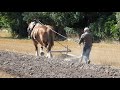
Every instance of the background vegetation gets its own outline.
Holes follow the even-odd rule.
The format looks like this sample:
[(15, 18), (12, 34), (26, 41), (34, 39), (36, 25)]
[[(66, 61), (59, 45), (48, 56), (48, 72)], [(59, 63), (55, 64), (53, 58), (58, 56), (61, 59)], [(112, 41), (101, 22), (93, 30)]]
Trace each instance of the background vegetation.
[[(92, 32), (94, 37), (94, 41), (108, 40), (115, 41), (120, 41), (120, 12), (0, 12), (0, 25), (1, 31), (4, 27), (5, 28), (10, 32), (12, 33), (12, 37), (22, 38), (26, 38), (27, 36), (27, 32), (26, 27), (27, 29), (28, 24), (31, 20), (35, 19), (35, 18), (40, 20), (43, 24), (49, 24), (53, 26), (54, 26), (55, 30), (65, 36), (70, 37), (70, 35), (78, 35), (80, 36), (83, 32), (84, 27), (90, 27), (90, 28)], [(56, 34), (57, 39), (60, 39), (61, 37), (57, 35)]]

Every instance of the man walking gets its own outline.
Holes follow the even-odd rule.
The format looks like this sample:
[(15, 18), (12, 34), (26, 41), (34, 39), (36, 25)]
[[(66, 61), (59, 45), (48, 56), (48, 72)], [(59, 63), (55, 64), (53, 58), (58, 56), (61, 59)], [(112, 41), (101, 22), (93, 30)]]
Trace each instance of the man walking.
[(85, 63), (88, 64), (90, 63), (89, 57), (92, 46), (92, 34), (90, 32), (89, 28), (87, 27), (84, 28), (84, 33), (81, 35), (79, 43), (80, 45), (83, 41), (83, 49), (80, 61), (81, 63), (83, 59), (84, 61), (85, 59)]

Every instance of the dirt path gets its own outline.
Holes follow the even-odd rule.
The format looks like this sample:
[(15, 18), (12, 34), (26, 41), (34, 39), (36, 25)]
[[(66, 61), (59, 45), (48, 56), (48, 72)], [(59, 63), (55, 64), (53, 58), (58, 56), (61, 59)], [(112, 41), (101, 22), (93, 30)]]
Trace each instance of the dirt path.
[(0, 78), (16, 78), (18, 76), (12, 75), (11, 74), (4, 72), (6, 71), (0, 70)]

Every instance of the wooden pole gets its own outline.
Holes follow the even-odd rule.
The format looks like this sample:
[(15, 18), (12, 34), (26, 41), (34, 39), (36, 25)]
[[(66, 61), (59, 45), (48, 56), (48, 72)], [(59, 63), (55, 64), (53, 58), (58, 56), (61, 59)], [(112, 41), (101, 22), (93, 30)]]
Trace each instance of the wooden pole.
[(68, 54), (68, 44), (67, 46), (67, 50), (66, 54)]

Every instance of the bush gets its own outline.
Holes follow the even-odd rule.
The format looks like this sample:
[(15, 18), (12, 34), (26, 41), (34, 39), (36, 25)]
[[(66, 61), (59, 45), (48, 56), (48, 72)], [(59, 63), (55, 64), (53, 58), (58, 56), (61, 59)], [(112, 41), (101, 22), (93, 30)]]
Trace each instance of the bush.
[(100, 40), (113, 40), (116, 36), (117, 31), (115, 30), (117, 30), (116, 27), (116, 20), (114, 12), (113, 14), (107, 17), (102, 17), (97, 19), (99, 20), (95, 21), (97, 22), (91, 23), (89, 27), (90, 27), (93, 34), (94, 38), (95, 41)]
[(74, 37), (78, 36), (78, 33), (74, 28), (66, 27), (63, 29), (65, 30), (68, 37)]

